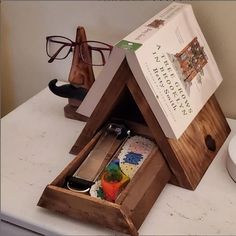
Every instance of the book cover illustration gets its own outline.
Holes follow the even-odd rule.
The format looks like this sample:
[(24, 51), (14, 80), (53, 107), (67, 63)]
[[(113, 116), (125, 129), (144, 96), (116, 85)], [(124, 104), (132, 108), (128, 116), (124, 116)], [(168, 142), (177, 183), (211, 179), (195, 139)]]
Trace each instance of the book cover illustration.
[(193, 80), (197, 75), (199, 75), (203, 74), (203, 68), (207, 63), (207, 57), (203, 47), (201, 46), (200, 45), (197, 39), (197, 37), (195, 37), (181, 52), (177, 53), (172, 57), (173, 63), (177, 64), (176, 65), (176, 69), (179, 73), (180, 78), (183, 78), (183, 80), (189, 82)]

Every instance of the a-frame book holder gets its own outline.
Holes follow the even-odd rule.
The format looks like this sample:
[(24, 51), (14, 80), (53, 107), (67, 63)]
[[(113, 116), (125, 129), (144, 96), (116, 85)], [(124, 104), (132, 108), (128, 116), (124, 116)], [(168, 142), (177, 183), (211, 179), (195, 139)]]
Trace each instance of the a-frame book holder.
[(75, 144), (71, 150), (71, 153), (79, 153), (87, 143), (91, 140), (101, 127), (111, 119), (118, 118), (122, 120), (131, 126), (134, 123), (141, 123), (147, 130), (155, 140), (172, 173), (172, 178), (171, 182), (179, 186), (189, 189), (195, 189), (210, 164), (227, 137), (230, 131), (228, 124), (224, 116), (214, 95), (209, 100), (184, 133), (179, 139), (170, 139), (166, 137), (161, 128), (129, 67), (125, 58), (124, 60), (102, 97), (85, 126)]
[[(121, 232), (136, 235), (146, 216), (165, 185), (169, 182), (184, 188), (194, 190), (199, 183), (207, 169), (230, 132), (230, 129), (213, 93), (221, 81), (220, 73), (206, 44), (193, 16), (190, 5), (173, 3), (128, 36), (118, 45), (119, 49), (114, 48), (106, 65), (86, 96), (79, 109), (84, 106), (89, 108), (89, 119), (70, 153), (78, 154), (74, 160), (63, 170), (53, 182), (46, 187), (39, 201), (38, 205), (84, 221), (96, 223)], [(126, 187), (118, 196), (114, 203), (99, 199), (83, 193), (74, 192), (66, 188), (67, 177), (72, 176), (99, 140), (101, 128), (114, 120), (125, 123), (134, 134), (145, 136), (153, 140), (157, 146), (143, 163)], [(163, 121), (168, 116), (158, 116), (162, 111), (159, 105), (161, 92), (154, 94), (155, 90), (148, 90), (147, 81), (153, 73), (158, 74), (157, 81), (160, 76), (158, 69), (162, 72), (163, 63), (170, 74), (169, 78), (162, 74), (163, 77), (168, 78), (165, 83), (176, 81), (179, 87), (183, 83), (197, 82), (202, 91), (209, 95), (197, 112), (194, 119), (188, 119), (189, 123), (184, 122), (180, 119), (179, 125), (174, 127), (176, 132), (181, 129), (177, 139), (167, 138), (166, 131)], [(174, 68), (182, 74), (181, 79), (177, 76), (172, 76)], [(177, 51), (163, 51), (163, 48), (177, 48)], [(196, 99), (203, 101), (203, 96), (197, 94)], [(158, 30), (162, 27), (167, 27), (169, 31)], [(135, 66), (135, 59), (139, 67)], [(178, 24), (169, 24), (171, 21)], [(175, 40), (176, 46), (172, 47)], [(191, 18), (186, 20), (186, 16)], [(174, 38), (169, 36), (174, 34)]]
[[(189, 189), (195, 189), (212, 161), (228, 135), (230, 130), (226, 120), (214, 96), (213, 95), (184, 133), (179, 140), (167, 139), (148, 104), (131, 71), (125, 58), (96, 107), (74, 146), (74, 151), (79, 152), (77, 156), (45, 190), (39, 201), (38, 205), (67, 215), (83, 221), (96, 223), (115, 230), (133, 235), (138, 235), (138, 230), (152, 206), (167, 182)], [(144, 163), (131, 181), (120, 195), (115, 203), (102, 200), (80, 193), (76, 193), (69, 190), (64, 187), (67, 176), (71, 175), (85, 159), (88, 154), (97, 141), (99, 136), (99, 129), (105, 124), (113, 119), (121, 120), (131, 128), (135, 133), (147, 136), (155, 140), (158, 147), (152, 154), (148, 161)]]

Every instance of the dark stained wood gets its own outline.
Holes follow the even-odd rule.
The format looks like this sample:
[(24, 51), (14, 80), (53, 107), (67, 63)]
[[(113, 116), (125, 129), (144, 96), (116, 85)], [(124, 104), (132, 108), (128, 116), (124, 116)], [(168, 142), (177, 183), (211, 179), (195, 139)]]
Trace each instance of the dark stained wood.
[(128, 210), (124, 207), (121, 206), (120, 210), (129, 227), (130, 231), (130, 235), (133, 236), (139, 236), (138, 230), (137, 229), (133, 223), (130, 217), (129, 210)]
[[(148, 158), (147, 158), (137, 172), (129, 183), (126, 187), (117, 198), (115, 202), (118, 204), (122, 204), (124, 201), (128, 196), (133, 188), (135, 189), (138, 185), (143, 187), (141, 191), (145, 192), (146, 191), (146, 181), (148, 182), (151, 180), (149, 178), (158, 173), (159, 170), (162, 165), (166, 165), (165, 161), (164, 160), (157, 147), (155, 147), (152, 151)], [(148, 177), (143, 177), (143, 175), (147, 174), (148, 172)], [(168, 168), (167, 172), (169, 173), (169, 178), (171, 175)], [(140, 193), (139, 196), (134, 196), (139, 199), (141, 195)], [(156, 165), (154, 169), (152, 165)], [(145, 184), (141, 186), (141, 183), (145, 183)], [(155, 169), (157, 167), (158, 167), (156, 170)], [(155, 164), (159, 163), (158, 164), (158, 165)], [(154, 161), (152, 160), (155, 159)]]
[(146, 124), (134, 122), (130, 120), (126, 120), (118, 118), (111, 118), (111, 121), (114, 122), (122, 123), (122, 122), (126, 124), (133, 133), (136, 133), (149, 138), (152, 139), (154, 139), (152, 133), (151, 134), (150, 130)]
[(38, 203), (39, 206), (68, 215), (69, 216), (83, 221), (100, 224), (123, 233), (127, 233), (134, 236), (138, 235), (138, 230), (161, 191), (170, 178), (171, 174), (162, 156), (157, 147), (156, 146), (144, 162), (131, 181), (118, 197), (116, 203), (111, 203), (107, 201), (91, 197), (85, 194), (73, 192), (64, 188), (63, 188), (66, 176), (73, 174), (73, 173), (83, 161), (98, 140), (102, 132), (98, 132), (94, 137), (84, 148), (79, 154), (59, 175), (51, 184), (46, 187)]
[[(84, 63), (83, 62), (80, 55), (78, 46), (75, 46), (73, 54), (73, 58), (71, 67), (69, 75), (69, 82), (74, 85), (79, 85), (88, 89), (90, 88), (95, 80), (94, 77), (92, 66)], [(79, 26), (77, 29), (76, 36), (76, 42), (79, 43), (83, 41), (87, 41), (85, 30), (83, 27)], [(86, 49), (88, 55), (92, 55), (87, 47), (87, 51)]]
[(68, 102), (70, 105), (78, 108), (80, 105), (82, 101), (77, 99), (73, 99), (69, 98), (68, 101)]
[(127, 85), (137, 104), (142, 113), (145, 120), (163, 155), (166, 159), (171, 170), (172, 170), (173, 174), (172, 178), (174, 179), (178, 179), (178, 184), (189, 188), (191, 188), (188, 181), (185, 177), (183, 168), (182, 168), (178, 162), (175, 157), (175, 155), (169, 144), (167, 139), (158, 122), (151, 109), (146, 99), (140, 89), (137, 83), (132, 74), (130, 74), (129, 81), (128, 79)]
[(132, 235), (137, 235), (137, 230), (132, 226), (132, 222), (128, 216), (124, 217), (124, 212), (121, 212), (119, 205), (113, 203), (88, 196), (84, 194), (76, 193), (66, 189), (51, 185), (48, 185), (45, 190), (41, 198), (37, 205), (55, 211), (86, 222), (99, 224), (112, 229), (116, 230), (120, 232), (125, 233)]
[(87, 122), (89, 118), (81, 114), (76, 112), (80, 104), (78, 101), (77, 106), (71, 105), (70, 103), (65, 106), (64, 109), (64, 114), (66, 118), (82, 121)]
[[(38, 205), (67, 215), (84, 221), (97, 223), (118, 231), (130, 234), (134, 236), (138, 235), (138, 230), (152, 206), (158, 197), (165, 185), (169, 180), (174, 184), (189, 189), (195, 189), (212, 161), (228, 135), (230, 130), (225, 118), (214, 96), (213, 95), (184, 133), (178, 140), (166, 138), (147, 101), (137, 83), (125, 59), (124, 60), (102, 97), (91, 116), (70, 153), (80, 153), (45, 190), (38, 204)], [(91, 197), (85, 194), (75, 193), (63, 188), (66, 177), (74, 172), (84, 160), (99, 138), (101, 133), (99, 131), (104, 125), (112, 120), (117, 113), (117, 106), (122, 108), (122, 104), (127, 101), (122, 97), (127, 95), (127, 90), (131, 94), (133, 100), (137, 106), (134, 110), (136, 110), (135, 115), (141, 114), (143, 119), (132, 119), (132, 114), (125, 116), (131, 120), (124, 120), (126, 124), (131, 126), (136, 132), (146, 135), (154, 140), (158, 146), (143, 164), (131, 181), (117, 198), (116, 203), (112, 203)], [(206, 137), (214, 144), (206, 145)]]
[(106, 123), (111, 115), (111, 112), (118, 102), (120, 96), (126, 84), (127, 76), (129, 72), (127, 72), (127, 64), (126, 60), (124, 60), (108, 87), (91, 116), (76, 142), (70, 151), (71, 154), (78, 154), (81, 149), (87, 144), (104, 123)]
[[(222, 146), (230, 131), (228, 124), (214, 96), (212, 96), (204, 107), (197, 116), (184, 133), (178, 140), (166, 138), (153, 113), (152, 112), (135, 79), (131, 76), (127, 84), (143, 115), (145, 120), (162, 152), (167, 161), (170, 168), (173, 174), (171, 182), (179, 186), (189, 189), (195, 189), (199, 183), (205, 172), (216, 155), (221, 146)], [(205, 143), (205, 137), (210, 134), (216, 142), (216, 151), (214, 152), (208, 149)]]
[(130, 183), (122, 193), (119, 197), (116, 202), (117, 203), (121, 204), (123, 208), (130, 212), (130, 217), (136, 228), (139, 229), (147, 215), (153, 205), (166, 184), (170, 180), (171, 174), (167, 165), (157, 147), (155, 149), (138, 171), (135, 175)]
[[(214, 95), (209, 99), (209, 100), (184, 133), (178, 140), (174, 140), (170, 139), (168, 141), (174, 153), (176, 158), (184, 170), (185, 172), (185, 176), (188, 178), (191, 185), (191, 189), (195, 189), (209, 166), (212, 161), (223, 144), (227, 137), (230, 132), (230, 128), (218, 103)], [(205, 142), (205, 136), (210, 135), (214, 140), (216, 144), (216, 150), (214, 151), (209, 150)]]
[[(120, 97), (128, 87), (128, 89), (142, 114), (146, 124), (149, 128), (152, 137), (154, 138), (167, 162), (172, 174), (171, 183), (189, 189), (195, 189), (200, 181), (211, 162), (216, 155), (230, 131), (228, 124), (214, 96), (212, 96), (204, 107), (190, 125), (184, 133), (178, 140), (174, 139), (168, 139), (162, 130), (147, 101), (137, 83), (125, 59), (94, 111), (73, 148), (70, 153), (74, 154), (78, 153), (89, 141), (97, 131), (101, 125), (108, 121), (112, 116), (112, 112), (118, 103)], [(216, 149), (214, 152), (208, 149), (204, 139), (208, 134), (216, 141)]]

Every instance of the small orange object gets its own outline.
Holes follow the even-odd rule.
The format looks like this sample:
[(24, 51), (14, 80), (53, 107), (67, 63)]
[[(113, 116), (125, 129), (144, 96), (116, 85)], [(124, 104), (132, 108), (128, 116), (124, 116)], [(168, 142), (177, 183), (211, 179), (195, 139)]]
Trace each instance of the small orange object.
[(121, 172), (122, 177), (120, 181), (108, 181), (106, 177), (109, 174), (106, 172), (102, 175), (101, 182), (102, 187), (105, 197), (105, 199), (109, 201), (114, 202), (117, 197), (124, 187), (128, 184), (129, 180), (129, 177), (125, 175)]

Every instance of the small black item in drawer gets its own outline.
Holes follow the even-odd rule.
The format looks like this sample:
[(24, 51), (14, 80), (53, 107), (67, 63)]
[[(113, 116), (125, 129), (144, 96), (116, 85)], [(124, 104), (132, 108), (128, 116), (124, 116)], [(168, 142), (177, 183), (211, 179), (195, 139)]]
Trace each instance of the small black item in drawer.
[(95, 182), (89, 181), (75, 177), (72, 176), (71, 178), (70, 176), (66, 182), (67, 182), (67, 187), (72, 190), (75, 190), (79, 192), (88, 192), (90, 188), (94, 183)]

